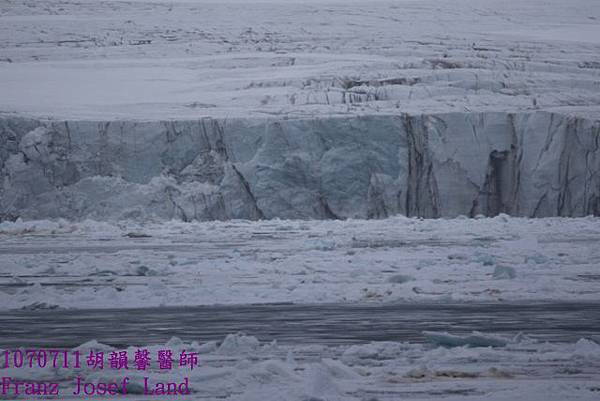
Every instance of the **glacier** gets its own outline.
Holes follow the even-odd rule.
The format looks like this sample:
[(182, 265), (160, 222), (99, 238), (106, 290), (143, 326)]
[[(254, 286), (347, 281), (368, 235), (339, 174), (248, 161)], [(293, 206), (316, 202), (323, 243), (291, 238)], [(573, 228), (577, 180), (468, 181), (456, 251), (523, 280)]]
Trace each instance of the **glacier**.
[(530, 217), (599, 215), (600, 40), (600, 4), (589, 0), (509, 1), (478, 0), (436, 1), (247, 1), (242, 16), (238, 0), (150, 1), (18, 1), (0, 4), (0, 127), (0, 219), (137, 220), (323, 219), (378, 218), (400, 215), (430, 218), (505, 214)]
[(110, 220), (122, 219), (149, 220), (307, 219), (383, 218), (398, 214), (428, 218), (503, 214), (532, 217), (600, 215), (600, 119), (537, 110), (533, 112), (461, 112), (305, 118), (204, 118), (193, 120), (155, 121), (126, 121), (50, 120), (12, 116), (0, 117), (0, 220), (60, 218)]

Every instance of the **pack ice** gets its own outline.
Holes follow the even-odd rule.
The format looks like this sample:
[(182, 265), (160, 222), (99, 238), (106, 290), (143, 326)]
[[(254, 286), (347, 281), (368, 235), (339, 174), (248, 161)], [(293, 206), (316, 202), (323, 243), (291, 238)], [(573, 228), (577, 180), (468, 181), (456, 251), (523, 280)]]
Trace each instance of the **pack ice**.
[(1, 220), (57, 218), (80, 219), (166, 219), (201, 220), (291, 218), (310, 219), (345, 218), (381, 218), (396, 214), (426, 217), (444, 217), (506, 214), (531, 217), (600, 215), (600, 121), (540, 111), (523, 113), (490, 112), (470, 113), (408, 114), (317, 118), (248, 118), (137, 122), (133, 121), (60, 121), (7, 117), (0, 120), (0, 216)]

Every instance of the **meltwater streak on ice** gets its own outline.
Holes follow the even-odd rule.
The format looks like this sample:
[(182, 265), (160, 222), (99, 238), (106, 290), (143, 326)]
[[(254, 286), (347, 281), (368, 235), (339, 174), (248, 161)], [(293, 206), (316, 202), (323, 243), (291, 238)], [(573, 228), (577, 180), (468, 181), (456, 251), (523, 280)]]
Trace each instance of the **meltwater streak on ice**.
[(316, 343), (333, 345), (379, 341), (399, 341), (424, 342), (423, 331), (444, 331), (461, 334), (477, 331), (509, 335), (521, 332), (539, 340), (572, 342), (584, 337), (600, 339), (600, 303), (554, 303), (508, 304), (396, 304), (372, 306), (327, 304), (323, 305), (274, 304), (264, 305), (223, 306), (96, 310), (13, 311), (0, 313), (0, 347), (32, 346), (73, 347), (93, 339), (115, 346), (137, 345), (163, 343), (175, 335), (187, 341), (222, 340), (226, 334), (242, 331), (263, 341), (277, 340), (282, 343)]

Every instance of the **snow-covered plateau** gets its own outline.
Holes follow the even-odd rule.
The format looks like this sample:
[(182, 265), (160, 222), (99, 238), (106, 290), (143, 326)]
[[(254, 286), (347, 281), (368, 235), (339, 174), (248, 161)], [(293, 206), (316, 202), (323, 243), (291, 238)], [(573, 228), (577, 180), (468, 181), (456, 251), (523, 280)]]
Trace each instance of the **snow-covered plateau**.
[(508, 112), (547, 111), (598, 119), (600, 109), (600, 3), (593, 0), (402, 0), (222, 1), (199, 0), (179, 1), (12, 0), (0, 2), (0, 110), (7, 113), (71, 120), (158, 120), (248, 117), (340, 115), (503, 111)]

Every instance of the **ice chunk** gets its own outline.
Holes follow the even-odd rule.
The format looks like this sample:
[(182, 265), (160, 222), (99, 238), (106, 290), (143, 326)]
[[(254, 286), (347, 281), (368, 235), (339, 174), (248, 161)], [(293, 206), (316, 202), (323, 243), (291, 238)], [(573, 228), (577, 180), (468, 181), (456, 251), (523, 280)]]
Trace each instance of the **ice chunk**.
[(352, 369), (352, 368), (337, 360), (332, 359), (328, 358), (323, 358), (322, 363), (328, 370), (331, 375), (336, 378), (349, 379), (356, 379), (360, 377), (360, 375)]
[(484, 266), (493, 266), (496, 262), (494, 256), (486, 253), (482, 253), (478, 252), (479, 253), (476, 253), (474, 258), (473, 260), (478, 263), (480, 263)]
[(169, 339), (169, 341), (164, 345), (167, 347), (171, 349), (175, 349), (180, 350), (186, 347), (182, 339), (178, 337), (174, 336)]
[(586, 358), (600, 358), (600, 345), (593, 341), (583, 338), (575, 343), (575, 348), (573, 354), (576, 356)]
[(413, 277), (406, 275), (398, 274), (396, 275), (390, 276), (387, 280), (387, 282), (400, 284), (412, 281), (415, 279)]
[(545, 264), (549, 262), (549, 258), (548, 257), (544, 255), (539, 253), (536, 253), (532, 255), (527, 255), (525, 258), (525, 263), (536, 264)]
[(201, 354), (205, 354), (214, 352), (218, 349), (217, 342), (215, 341), (209, 341), (209, 342), (202, 344), (195, 348), (198, 353)]
[(305, 374), (306, 379), (305, 383), (306, 399), (315, 401), (320, 400), (335, 401), (347, 399), (340, 394), (340, 389), (329, 369), (322, 364), (312, 364), (307, 367)]
[(236, 334), (230, 334), (226, 336), (226, 337), (218, 349), (218, 353), (228, 355), (235, 355), (239, 354), (246, 353), (256, 350), (260, 344), (259, 340), (255, 337), (251, 336), (247, 336), (241, 332)]
[(495, 267), (493, 274), (493, 278), (496, 279), (514, 279), (516, 276), (516, 270), (509, 266), (499, 265)]
[(307, 240), (306, 243), (307, 247), (311, 249), (323, 251), (330, 251), (335, 249), (336, 245), (335, 241), (327, 239), (313, 239), (311, 240)]
[(93, 351), (102, 351), (104, 352), (111, 351), (115, 350), (115, 348), (109, 345), (108, 345), (101, 343), (94, 339), (87, 342), (73, 349), (80, 351), (85, 354), (86, 352)]

